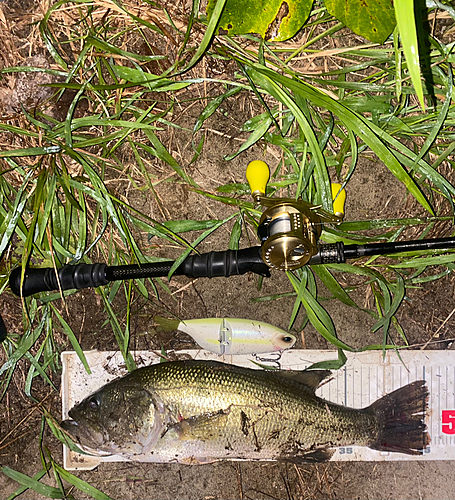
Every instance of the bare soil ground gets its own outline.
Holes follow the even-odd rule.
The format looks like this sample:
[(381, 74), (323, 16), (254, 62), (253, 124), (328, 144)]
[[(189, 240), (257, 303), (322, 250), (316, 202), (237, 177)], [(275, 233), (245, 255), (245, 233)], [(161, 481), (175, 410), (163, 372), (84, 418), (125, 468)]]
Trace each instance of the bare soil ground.
[[(93, 471), (77, 475), (115, 499), (327, 499), (455, 499), (455, 468), (453, 462), (438, 462), (362, 463), (308, 465), (304, 467), (282, 463), (218, 463), (200, 466), (137, 464), (103, 464)], [(166, 349), (195, 346), (189, 340), (156, 333), (151, 326), (153, 315), (170, 312), (181, 318), (216, 317), (242, 317), (265, 321), (287, 329), (294, 302), (293, 296), (269, 302), (254, 302), (255, 298), (275, 293), (292, 292), (292, 288), (284, 273), (274, 272), (258, 292), (256, 278), (249, 275), (220, 279), (191, 281), (177, 276), (170, 283), (171, 295), (161, 291), (159, 298), (135, 303), (131, 349), (159, 349), (162, 343)], [(225, 113), (216, 112), (205, 129), (206, 140), (202, 155), (189, 169), (191, 175), (201, 187), (210, 191), (228, 182), (243, 182), (246, 165), (253, 159), (263, 158), (263, 151), (257, 146), (227, 163), (222, 156), (237, 150), (243, 137), (238, 130), (256, 104), (243, 96), (226, 104)], [(39, 442), (41, 415), (35, 402), (24, 395), (25, 365), (19, 365), (6, 396), (0, 404), (0, 463), (31, 476), (41, 469)], [(454, 284), (451, 276), (411, 292), (397, 314), (411, 344), (419, 345), (434, 340), (427, 348), (452, 349), (454, 318), (445, 321), (454, 308)], [(405, 196), (404, 189), (385, 167), (373, 158), (363, 157), (351, 183), (346, 208), (347, 220), (353, 220), (414, 215), (416, 207)], [(116, 193), (143, 210), (158, 220), (225, 218), (233, 209), (202, 197), (183, 184), (163, 181), (156, 189), (164, 208), (160, 208), (149, 194), (136, 192), (126, 181), (115, 184)], [(65, 317), (79, 337), (83, 349), (115, 350), (115, 340), (106, 319), (100, 314), (101, 304), (95, 290), (85, 290), (71, 297), (67, 304), (70, 315)], [(324, 303), (333, 318), (340, 338), (353, 346), (382, 342), (371, 332), (372, 320), (367, 314), (346, 307), (334, 300)], [(0, 35), (27, 59), (25, 48), (32, 24), (42, 13), (33, 10), (34, 2), (8, 0), (0, 3), (7, 16), (9, 30)], [(193, 155), (190, 131), (176, 130), (168, 137), (167, 145), (181, 164), (188, 164)], [(0, 304), (0, 311), (10, 331), (22, 333), (20, 300), (3, 292)], [(57, 416), (60, 412), (60, 397), (37, 379), (33, 392), (34, 397)], [(297, 347), (330, 348), (326, 341), (309, 326), (301, 334)], [(201, 251), (226, 249), (229, 239), (229, 232), (223, 228), (203, 243)], [(176, 123), (191, 130), (201, 108), (183, 107), (175, 113)], [(61, 445), (47, 428), (44, 433), (43, 450), (46, 446), (57, 461), (61, 458)], [(16, 82), (4, 82), (1, 104), (10, 103), (5, 97), (21, 100)], [(0, 498), (7, 498), (19, 485), (0, 473)], [(361, 307), (372, 301), (364, 285), (352, 295)], [(157, 161), (152, 166), (156, 175), (165, 178), (174, 172)], [(153, 251), (170, 258), (178, 256), (180, 249), (163, 246)], [(277, 151), (269, 150), (265, 158), (272, 166), (278, 161)], [(256, 241), (253, 233), (243, 237), (242, 247)], [(18, 498), (44, 498), (28, 490)], [(124, 313), (124, 303), (114, 304), (120, 319)], [(0, 67), (9, 65), (8, 54), (1, 54)], [(89, 498), (78, 490), (73, 490), (74, 498)], [(43, 481), (54, 486), (54, 477), (48, 476)], [(154, 245), (152, 240), (143, 241), (144, 245)], [(42, 52), (28, 56), (46, 57)], [(58, 376), (52, 381), (59, 387)], [(432, 336), (443, 325), (436, 338)], [(347, 284), (353, 279), (346, 275)]]

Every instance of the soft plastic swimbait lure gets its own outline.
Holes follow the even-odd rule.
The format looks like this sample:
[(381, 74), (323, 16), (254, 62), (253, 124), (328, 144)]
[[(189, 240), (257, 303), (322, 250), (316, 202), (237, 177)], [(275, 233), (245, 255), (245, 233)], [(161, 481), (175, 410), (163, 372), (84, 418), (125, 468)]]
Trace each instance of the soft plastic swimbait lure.
[(255, 354), (279, 351), (291, 348), (296, 342), (295, 336), (277, 327), (267, 323), (245, 319), (233, 318), (216, 318), (196, 319), (181, 321), (158, 317), (154, 317), (159, 330), (166, 331), (178, 330), (191, 336), (202, 348), (218, 354)]

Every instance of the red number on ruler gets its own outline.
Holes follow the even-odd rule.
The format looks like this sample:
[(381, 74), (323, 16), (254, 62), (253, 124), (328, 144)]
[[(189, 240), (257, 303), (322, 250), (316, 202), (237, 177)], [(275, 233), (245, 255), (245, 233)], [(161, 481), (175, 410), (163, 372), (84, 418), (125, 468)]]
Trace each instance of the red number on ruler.
[(442, 432), (445, 434), (454, 435), (455, 433), (455, 410), (442, 410)]

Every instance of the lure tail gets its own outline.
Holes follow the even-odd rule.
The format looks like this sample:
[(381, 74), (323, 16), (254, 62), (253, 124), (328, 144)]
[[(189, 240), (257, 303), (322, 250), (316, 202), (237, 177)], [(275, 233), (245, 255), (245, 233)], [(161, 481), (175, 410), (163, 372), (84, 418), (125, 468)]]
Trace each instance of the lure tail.
[(157, 331), (160, 332), (170, 332), (174, 330), (178, 329), (179, 324), (182, 323), (178, 320), (170, 319), (158, 316), (154, 316), (154, 320), (157, 325)]
[(368, 446), (374, 450), (397, 452), (413, 455), (421, 455), (430, 442), (430, 438), (424, 421), (428, 403), (429, 393), (425, 381), (420, 380), (407, 385), (381, 398), (370, 406), (366, 411), (373, 411), (379, 421), (379, 432), (375, 440)]

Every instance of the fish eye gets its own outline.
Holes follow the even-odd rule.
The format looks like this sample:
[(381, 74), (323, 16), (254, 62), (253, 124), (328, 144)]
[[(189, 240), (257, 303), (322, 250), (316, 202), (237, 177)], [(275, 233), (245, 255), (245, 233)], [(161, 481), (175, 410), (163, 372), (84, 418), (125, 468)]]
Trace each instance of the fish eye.
[(294, 338), (290, 336), (284, 336), (283, 339), (284, 342), (289, 343), (293, 342), (294, 340)]
[(88, 400), (88, 404), (89, 408), (93, 410), (97, 410), (98, 409), (100, 405), (100, 401), (98, 397), (97, 396), (93, 396)]

